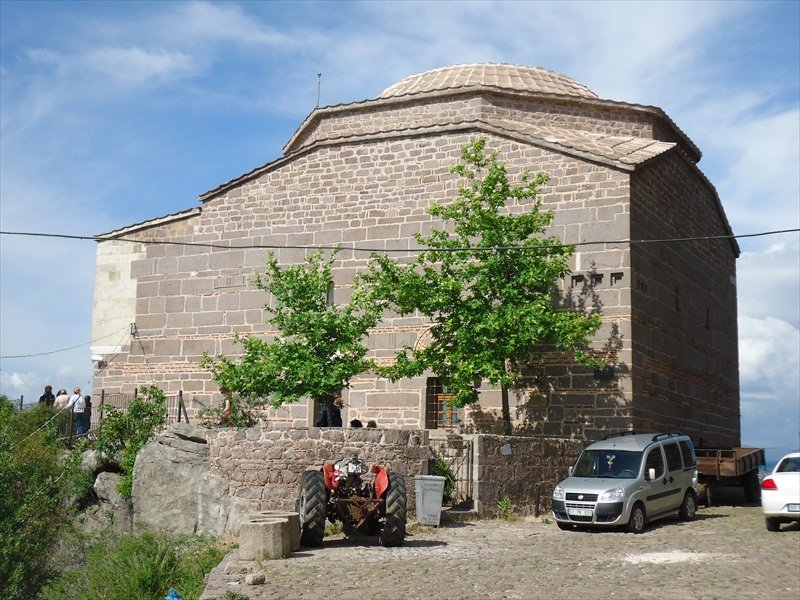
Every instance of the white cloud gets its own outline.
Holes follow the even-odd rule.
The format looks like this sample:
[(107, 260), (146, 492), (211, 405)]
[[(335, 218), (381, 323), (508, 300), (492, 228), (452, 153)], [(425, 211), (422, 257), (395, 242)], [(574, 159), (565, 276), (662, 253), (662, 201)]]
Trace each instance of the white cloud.
[(173, 85), (180, 79), (193, 75), (199, 70), (195, 60), (189, 55), (183, 52), (153, 51), (135, 47), (127, 48), (112, 48), (96, 48), (84, 56), (81, 61), (85, 66), (95, 71), (102, 76), (109, 78), (124, 86), (139, 86), (154, 81), (165, 81)]
[(32, 385), (36, 384), (36, 376), (35, 372), (25, 372), (27, 373), (18, 372), (6, 373), (0, 373), (0, 383), (3, 387), (11, 390), (11, 394), (5, 393), (10, 397), (15, 395), (18, 396), (20, 392), (25, 391)]
[(800, 233), (769, 237), (774, 243), (761, 252), (743, 252), (737, 263), (737, 280), (739, 307), (739, 314), (755, 319), (766, 319), (771, 317), (785, 322), (795, 327), (800, 327)]
[(800, 445), (800, 398), (799, 394), (800, 386), (800, 329), (776, 318), (759, 319), (743, 316), (739, 320), (739, 336), (741, 404), (743, 443), (762, 447), (783, 446), (795, 447)]

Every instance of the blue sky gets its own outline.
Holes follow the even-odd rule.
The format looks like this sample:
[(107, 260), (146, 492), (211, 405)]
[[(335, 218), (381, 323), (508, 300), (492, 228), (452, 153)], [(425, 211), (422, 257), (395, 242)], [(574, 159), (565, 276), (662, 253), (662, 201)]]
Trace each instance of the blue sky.
[[(504, 62), (545, 67), (578, 79), (603, 98), (661, 106), (705, 153), (700, 166), (717, 188), (735, 234), (800, 228), (800, 2), (591, 2), (354, 2), (18, 2), (0, 1), (0, 230), (92, 235), (198, 205), (195, 196), (281, 155), (282, 148), (316, 103), (317, 72), (321, 72), (322, 106), (374, 98), (385, 88), (411, 74), (446, 65), (471, 62)], [(0, 241), (0, 357), (37, 354), (80, 345), (72, 350), (32, 357), (0, 359), (0, 393), (34, 401), (47, 381), (57, 387), (89, 386), (92, 375), (89, 351), (95, 242), (1, 236)], [(740, 240), (738, 274), (743, 443), (766, 447), (800, 447), (800, 235), (795, 233)]]

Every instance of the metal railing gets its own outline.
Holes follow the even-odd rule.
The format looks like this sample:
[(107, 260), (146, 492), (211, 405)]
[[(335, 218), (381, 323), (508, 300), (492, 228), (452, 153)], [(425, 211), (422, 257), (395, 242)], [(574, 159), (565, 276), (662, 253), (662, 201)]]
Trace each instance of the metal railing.
[(450, 436), (445, 439), (429, 439), (429, 445), (435, 460), (439, 459), (445, 463), (454, 477), (454, 487), (451, 498), (451, 506), (456, 507), (465, 507), (471, 505), (473, 498), (473, 445), (471, 440), (467, 440), (454, 436)]

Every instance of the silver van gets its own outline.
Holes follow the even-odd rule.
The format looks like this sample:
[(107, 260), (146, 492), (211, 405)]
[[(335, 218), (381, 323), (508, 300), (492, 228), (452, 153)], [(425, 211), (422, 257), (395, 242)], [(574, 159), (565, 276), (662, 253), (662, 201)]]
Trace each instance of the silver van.
[(552, 503), (553, 515), (561, 529), (572, 529), (576, 527), (623, 527), (628, 532), (641, 533), (648, 522), (677, 512), (681, 519), (689, 521), (696, 516), (698, 476), (694, 448), (689, 437), (680, 433), (640, 434), (633, 432), (624, 432), (609, 435), (601, 441), (593, 443), (584, 449), (574, 466), (569, 468), (569, 476), (558, 484), (553, 492)]

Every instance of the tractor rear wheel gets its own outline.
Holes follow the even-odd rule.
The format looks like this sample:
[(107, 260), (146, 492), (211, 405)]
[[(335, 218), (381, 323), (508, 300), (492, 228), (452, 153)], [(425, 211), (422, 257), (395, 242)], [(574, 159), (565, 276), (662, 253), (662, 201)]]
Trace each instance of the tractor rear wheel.
[(385, 522), (380, 537), (380, 544), (386, 547), (402, 546), (406, 532), (406, 519), (407, 505), (405, 481), (402, 475), (393, 472), (388, 474), (389, 487), (385, 494)]
[(327, 492), (322, 471), (304, 471), (302, 476), (300, 494), (297, 504), (301, 527), (301, 545), (309, 547), (317, 547), (322, 545), (324, 534), (327, 509)]

